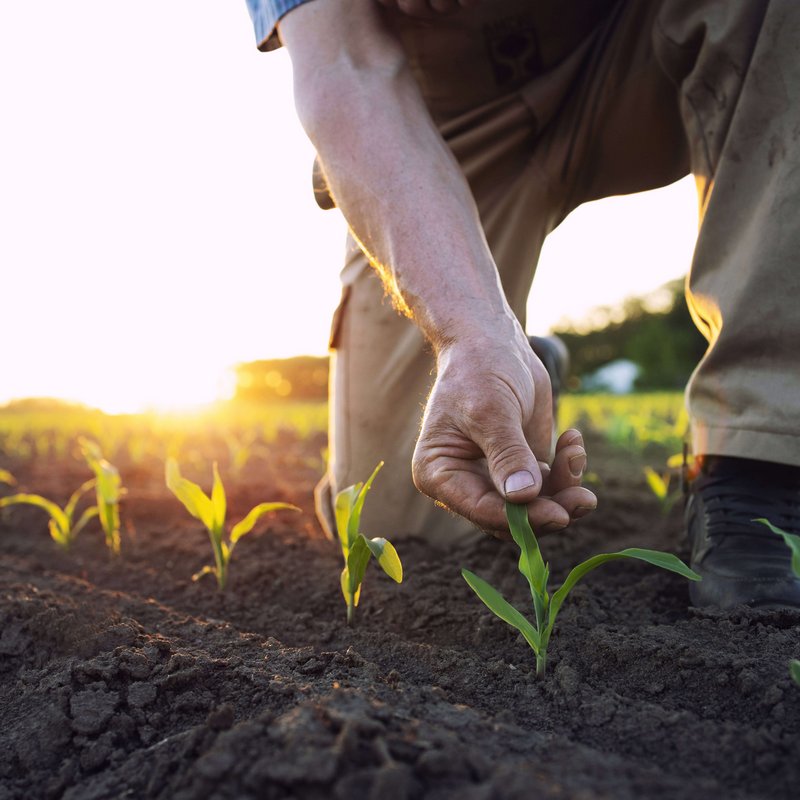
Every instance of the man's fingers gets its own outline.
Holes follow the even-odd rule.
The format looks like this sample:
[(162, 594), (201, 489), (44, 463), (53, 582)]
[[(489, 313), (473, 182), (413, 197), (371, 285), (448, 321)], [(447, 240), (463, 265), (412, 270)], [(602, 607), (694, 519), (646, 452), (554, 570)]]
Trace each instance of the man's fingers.
[(563, 490), (553, 495), (550, 499), (561, 507), (569, 515), (571, 522), (580, 519), (595, 510), (597, 506), (597, 498), (592, 491), (585, 487), (575, 486)]
[(579, 444), (569, 444), (558, 449), (552, 463), (550, 472), (544, 484), (544, 493), (551, 496), (566, 488), (580, 485), (588, 464), (587, 454), (583, 446)]
[[(506, 497), (495, 489), (489, 477), (486, 463), (481, 460), (467, 461), (445, 458), (429, 458), (430, 453), (418, 446), (412, 469), (415, 484), (420, 491), (438, 501), (453, 512), (469, 520), (478, 527), (489, 532), (507, 531), (508, 527), (505, 511)], [(559, 530), (570, 523), (570, 512), (557, 503), (545, 498), (536, 498), (528, 504), (532, 523), (544, 530)], [(511, 495), (512, 502), (517, 502)]]

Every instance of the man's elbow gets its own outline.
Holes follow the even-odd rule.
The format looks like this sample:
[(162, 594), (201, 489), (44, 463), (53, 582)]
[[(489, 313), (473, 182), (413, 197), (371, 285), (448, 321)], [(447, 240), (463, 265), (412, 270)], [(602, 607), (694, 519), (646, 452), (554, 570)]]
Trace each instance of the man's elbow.
[(389, 28), (375, 0), (335, 0), (303, 4), (289, 13), (279, 26), (281, 37), (289, 52), (293, 65), (295, 102), (300, 119), (312, 139), (317, 125), (331, 117), (346, 114), (360, 115), (363, 108), (377, 102), (390, 102), (392, 97), (409, 77), (405, 52), (395, 33)]
[(342, 132), (347, 125), (365, 123), (377, 107), (392, 102), (393, 97), (399, 97), (403, 81), (410, 79), (406, 58), (402, 54), (379, 62), (359, 62), (345, 56), (329, 63), (324, 70), (294, 72), (294, 100), (299, 119), (310, 139), (316, 143), (319, 137), (334, 128)]

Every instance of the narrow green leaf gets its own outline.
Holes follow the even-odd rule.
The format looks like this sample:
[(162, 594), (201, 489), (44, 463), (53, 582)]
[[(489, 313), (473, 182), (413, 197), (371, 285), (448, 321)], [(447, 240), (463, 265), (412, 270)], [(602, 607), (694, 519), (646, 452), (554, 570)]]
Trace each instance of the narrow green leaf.
[(85, 437), (81, 436), (78, 440), (82, 453), (92, 469), (94, 470), (93, 462), (97, 462), (103, 459), (101, 449), (97, 443)]
[(534, 601), (536, 597), (543, 598), (546, 592), (547, 569), (542, 557), (539, 547), (528, 518), (526, 505), (507, 503), (505, 508), (511, 534), (515, 542), (520, 549), (520, 556), (518, 566), (519, 570), (528, 581)]
[(22, 493), (2, 498), (0, 498), (0, 508), (6, 507), (19, 504), (28, 504), (43, 509), (48, 513), (59, 530), (65, 537), (69, 538), (70, 526), (70, 520), (64, 512), (57, 504), (38, 495)]
[(781, 536), (791, 551), (792, 557), (792, 571), (800, 578), (800, 536), (785, 531), (774, 525), (764, 518), (760, 518), (753, 521), (762, 523), (766, 526), (774, 533)]
[(389, 541), (384, 538), (374, 538), (366, 541), (367, 545), (383, 570), (386, 574), (398, 583), (401, 583), (403, 578), (403, 570), (401, 562), (395, 548)]
[(644, 466), (644, 472), (648, 485), (655, 496), (660, 500), (664, 501), (668, 494), (668, 476), (666, 480), (653, 469), (648, 466)]
[(68, 549), (72, 541), (71, 533), (69, 530), (65, 531), (61, 529), (53, 518), (50, 518), (48, 522), (48, 528), (51, 538), (59, 545), (65, 549)]
[(76, 507), (82, 496), (87, 492), (96, 486), (96, 479), (89, 479), (82, 484), (70, 497), (64, 509), (64, 512), (69, 522), (68, 527), (71, 523)]
[(688, 579), (697, 581), (702, 580), (700, 576), (692, 570), (673, 554), (638, 548), (629, 548), (622, 551), (608, 554), (600, 554), (590, 558), (573, 568), (562, 585), (553, 595), (550, 603), (548, 623), (548, 630), (552, 628), (560, 608), (571, 590), (584, 575), (605, 563), (623, 558), (630, 558), (641, 560), (666, 570), (674, 572)]
[(360, 529), (360, 521), (361, 515), (367, 494), (376, 476), (384, 464), (381, 460), (377, 465), (368, 479), (359, 490), (349, 517), (347, 530), (348, 534), (348, 541), (351, 546), (361, 532)]
[(99, 509), (96, 505), (88, 508), (84, 511), (78, 521), (72, 529), (70, 533), (70, 538), (74, 539), (91, 519), (99, 516)]
[(211, 498), (213, 518), (215, 530), (222, 532), (225, 526), (226, 509), (226, 494), (219, 473), (217, 462), (213, 462), (213, 480)]
[(241, 521), (234, 525), (231, 531), (230, 538), (231, 545), (233, 545), (243, 536), (250, 532), (261, 517), (265, 514), (279, 510), (285, 509), (300, 512), (299, 508), (291, 504), (282, 502), (265, 502), (254, 507)]
[(350, 580), (349, 573), (346, 563), (340, 575), (340, 585), (345, 602), (349, 605), (350, 603)]
[[(350, 574), (347, 566), (345, 566), (342, 571), (340, 579), (340, 583), (345, 601), (350, 606)], [(361, 586), (359, 585), (352, 596), (352, 603), (353, 607), (357, 607), (360, 599), (361, 590)]]
[[(682, 468), (684, 463), (684, 457), (683, 453), (677, 453), (672, 455), (667, 459), (666, 464), (667, 468), (673, 469)], [(692, 456), (687, 456), (687, 463), (691, 463), (692, 459)]]
[(346, 559), (350, 548), (350, 542), (348, 538), (349, 523), (354, 505), (359, 492), (363, 484), (357, 483), (338, 492), (335, 501), (335, 515), (337, 531), (342, 549), (345, 560)]
[(97, 481), (97, 487), (98, 499), (110, 504), (116, 503), (120, 497), (121, 482), (118, 470), (102, 457), (102, 452), (96, 443), (82, 437), (80, 441), (82, 452), (89, 466), (95, 474)]
[(17, 485), (17, 482), (12, 473), (4, 469), (0, 469), (0, 483), (5, 483), (6, 485), (13, 486)]
[(359, 592), (370, 557), (370, 550), (364, 535), (359, 535), (353, 544), (348, 555), (347, 563), (348, 582), (346, 600), (351, 596), (354, 600), (354, 605), (358, 605), (358, 598)]
[(202, 577), (207, 574), (212, 574), (216, 575), (216, 568), (209, 565), (206, 565), (200, 570), (192, 575), (192, 581), (195, 582), (199, 580)]
[(173, 458), (168, 458), (166, 464), (166, 482), (168, 487), (181, 502), (192, 516), (198, 519), (211, 531), (214, 527), (214, 514), (212, 501), (197, 484), (181, 476), (177, 461)]
[(790, 674), (795, 683), (800, 686), (800, 660), (793, 660), (790, 663)]
[(540, 637), (532, 624), (515, 608), (502, 597), (491, 585), (468, 570), (462, 568), (461, 575), (480, 599), (492, 612), (502, 620), (519, 631), (524, 637), (534, 652), (538, 653), (540, 648)]
[(627, 548), (619, 553), (619, 555), (640, 560), (665, 570), (673, 572), (690, 580), (697, 581), (702, 581), (701, 576), (695, 572), (677, 557), (673, 554), (660, 551), (638, 548)]

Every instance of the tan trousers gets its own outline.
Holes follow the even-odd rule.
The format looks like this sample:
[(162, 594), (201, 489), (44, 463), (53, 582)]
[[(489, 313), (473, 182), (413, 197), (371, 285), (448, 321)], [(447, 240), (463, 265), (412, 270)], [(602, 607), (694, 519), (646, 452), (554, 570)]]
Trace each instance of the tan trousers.
[[(571, 210), (585, 201), (663, 186), (692, 171), (700, 188), (701, 228), (686, 292), (692, 312), (710, 347), (691, 379), (688, 396), (695, 452), (749, 457), (800, 465), (800, 314), (792, 304), (800, 298), (800, 7), (798, 0), (519, 0), (491, 3), (434, 24), (401, 20), (398, 27), (428, 106), (469, 180), (509, 302), (524, 326), (526, 301), (543, 241)], [(420, 535), (443, 544), (474, 530), (415, 491), (409, 466), (435, 364), (414, 324), (397, 315), (358, 248), (351, 241), (342, 278), (345, 289), (332, 334), (331, 459), (328, 481), (318, 496), (324, 517), (332, 492), (366, 478), (379, 460), (387, 462), (367, 502), (363, 530), (370, 536)]]

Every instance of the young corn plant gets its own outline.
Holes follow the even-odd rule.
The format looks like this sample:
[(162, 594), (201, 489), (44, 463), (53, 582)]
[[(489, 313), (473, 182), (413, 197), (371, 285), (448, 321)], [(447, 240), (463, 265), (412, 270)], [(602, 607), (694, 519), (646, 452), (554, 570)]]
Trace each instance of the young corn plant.
[(208, 565), (192, 576), (192, 580), (196, 581), (205, 574), (213, 574), (216, 578), (219, 591), (223, 591), (227, 585), (230, 559), (237, 542), (245, 535), (251, 532), (258, 520), (265, 514), (283, 509), (301, 511), (296, 506), (282, 502), (266, 502), (257, 505), (240, 521), (232, 527), (226, 542), (225, 540), (227, 504), (226, 494), (219, 474), (217, 463), (213, 464), (213, 482), (211, 496), (206, 495), (199, 486), (181, 475), (177, 461), (173, 458), (169, 458), (166, 463), (166, 482), (168, 487), (181, 502), (190, 514), (201, 521), (208, 531), (214, 557), (214, 566)]
[(360, 482), (344, 489), (337, 494), (335, 502), (336, 525), (345, 564), (341, 574), (341, 588), (347, 607), (347, 625), (353, 625), (355, 609), (359, 602), (364, 575), (371, 556), (373, 556), (386, 574), (398, 583), (402, 583), (403, 571), (401, 562), (394, 546), (384, 538), (367, 539), (359, 530), (362, 512), (366, 496), (377, 474), (383, 465), (382, 460), (365, 483)]
[(95, 481), (94, 485), (98, 515), (104, 533), (107, 547), (117, 556), (120, 551), (120, 524), (119, 501), (124, 492), (118, 470), (103, 458), (101, 450), (96, 443), (88, 439), (81, 437), (79, 441), (82, 453), (90, 468), (95, 474)]
[[(643, 470), (648, 486), (660, 503), (662, 514), (667, 515), (677, 500), (684, 494), (684, 490), (688, 482), (696, 476), (698, 469), (697, 463), (693, 456), (689, 454), (687, 445), (684, 443), (683, 451), (669, 457), (666, 462), (666, 468), (661, 473), (646, 465)], [(677, 478), (678, 486), (672, 490), (671, 486), (673, 477)]]
[(589, 572), (607, 562), (623, 558), (637, 559), (676, 573), (692, 580), (702, 579), (674, 555), (656, 551), (637, 548), (630, 548), (617, 552), (593, 556), (572, 569), (563, 583), (552, 595), (548, 592), (549, 565), (544, 562), (535, 536), (529, 523), (526, 506), (506, 503), (506, 514), (512, 536), (520, 551), (518, 568), (529, 584), (534, 610), (534, 623), (532, 623), (500, 595), (491, 585), (468, 570), (462, 568), (462, 576), (485, 605), (498, 617), (521, 633), (536, 655), (536, 676), (543, 677), (546, 670), (548, 645), (557, 616), (568, 594), (580, 579)]
[(666, 516), (680, 495), (677, 491), (670, 491), (671, 473), (668, 471), (661, 473), (649, 466), (645, 466), (643, 470), (648, 486), (659, 502), (663, 514)]
[[(800, 579), (800, 536), (785, 531), (774, 525), (764, 518), (759, 518), (753, 521), (762, 523), (766, 526), (774, 533), (782, 537), (787, 546), (791, 552), (791, 563), (792, 569), (795, 575)], [(800, 660), (795, 659), (790, 662), (790, 674), (795, 683), (800, 687)]]
[(27, 504), (35, 506), (44, 510), (50, 515), (49, 530), (52, 539), (66, 551), (80, 532), (91, 519), (98, 515), (99, 511), (96, 505), (85, 509), (76, 522), (74, 521), (77, 505), (84, 494), (95, 487), (96, 479), (90, 479), (82, 484), (71, 496), (63, 509), (53, 502), (39, 495), (22, 493), (0, 498), (0, 509), (14, 505)]

